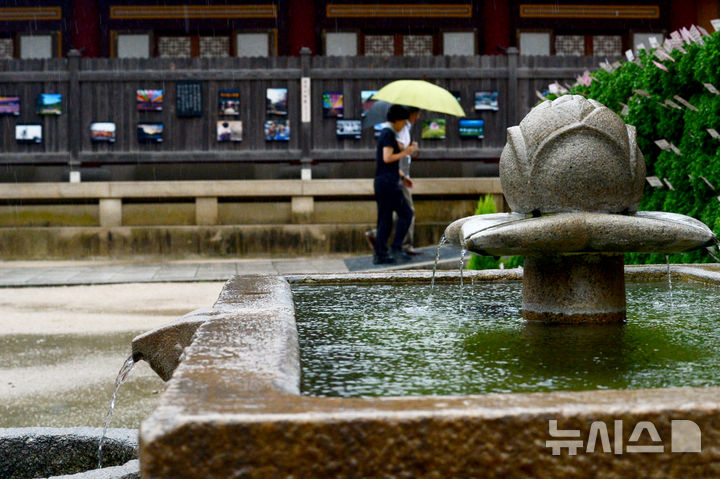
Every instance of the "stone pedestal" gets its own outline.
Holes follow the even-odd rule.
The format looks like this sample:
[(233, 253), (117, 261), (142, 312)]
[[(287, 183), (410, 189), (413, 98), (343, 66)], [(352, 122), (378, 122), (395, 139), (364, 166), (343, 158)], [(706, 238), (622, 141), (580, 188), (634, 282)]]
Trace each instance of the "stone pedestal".
[(625, 320), (626, 306), (625, 295), (624, 260), (622, 254), (577, 254), (537, 257), (526, 257), (523, 275), (523, 297), (522, 316), (528, 320), (558, 323), (575, 323), (586, 322), (597, 323), (620, 322)]

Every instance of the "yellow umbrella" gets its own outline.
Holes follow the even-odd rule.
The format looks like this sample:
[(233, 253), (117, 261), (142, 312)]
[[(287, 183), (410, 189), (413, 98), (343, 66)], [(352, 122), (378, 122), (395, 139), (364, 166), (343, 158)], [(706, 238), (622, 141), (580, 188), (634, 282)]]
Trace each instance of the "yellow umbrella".
[(462, 117), (466, 116), (462, 108), (453, 94), (441, 87), (423, 80), (399, 80), (388, 84), (379, 90), (372, 98), (392, 103), (415, 107), (426, 110)]

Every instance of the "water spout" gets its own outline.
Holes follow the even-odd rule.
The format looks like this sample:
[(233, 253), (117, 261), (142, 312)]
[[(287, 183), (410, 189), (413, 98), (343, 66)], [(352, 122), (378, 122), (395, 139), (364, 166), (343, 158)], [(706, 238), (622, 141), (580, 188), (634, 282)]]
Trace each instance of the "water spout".
[(132, 357), (134, 361), (145, 360), (156, 373), (165, 381), (169, 380), (180, 361), (180, 357), (186, 346), (190, 344), (195, 333), (199, 326), (209, 319), (210, 311), (205, 308), (191, 312), (175, 321), (135, 337), (132, 342)]

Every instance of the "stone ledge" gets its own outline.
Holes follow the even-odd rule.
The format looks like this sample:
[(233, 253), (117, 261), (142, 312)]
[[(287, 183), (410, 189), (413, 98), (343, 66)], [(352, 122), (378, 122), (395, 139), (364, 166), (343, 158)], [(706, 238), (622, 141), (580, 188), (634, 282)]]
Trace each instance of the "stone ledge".
[[(7, 260), (14, 259), (85, 259), (95, 257), (133, 257), (139, 255), (158, 255), (168, 257), (185, 257), (194, 255), (212, 257), (229, 257), (238, 256), (269, 257), (276, 255), (287, 257), (342, 253), (371, 254), (364, 236), (365, 232), (373, 228), (370, 223), (340, 225), (324, 224), (305, 224), (181, 226), (124, 226), (108, 228), (98, 227), (34, 227), (0, 228), (0, 258)], [(421, 223), (416, 225), (415, 237), (417, 245), (436, 244), (439, 240), (443, 225), (436, 223)]]
[[(76, 183), (0, 183), (0, 200), (56, 199), (129, 198), (184, 198), (207, 197), (282, 197), (305, 196), (373, 196), (373, 179), (319, 179), (317, 180), (238, 180), (192, 181), (100, 182)], [(415, 178), (414, 193), (418, 195), (439, 195), (502, 194), (499, 178), (477, 178)]]

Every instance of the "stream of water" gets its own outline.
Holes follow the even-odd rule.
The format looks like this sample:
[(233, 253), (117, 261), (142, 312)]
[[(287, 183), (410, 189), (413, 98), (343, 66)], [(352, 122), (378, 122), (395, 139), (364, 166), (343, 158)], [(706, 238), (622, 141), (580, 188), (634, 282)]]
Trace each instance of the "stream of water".
[(436, 249), (431, 282), (431, 294), (434, 289), (435, 281), (435, 277), (440, 254), (440, 250), (447, 242), (447, 238), (443, 235), (440, 240)]
[(103, 444), (106, 436), (107, 430), (110, 424), (115, 406), (115, 404), (120, 386), (126, 381), (135, 364), (136, 364), (131, 355), (124, 363), (119, 372), (115, 380), (115, 388), (111, 399), (110, 406), (106, 414), (103, 429), (102, 435), (99, 442), (98, 449), (98, 469), (102, 468), (102, 454)]

